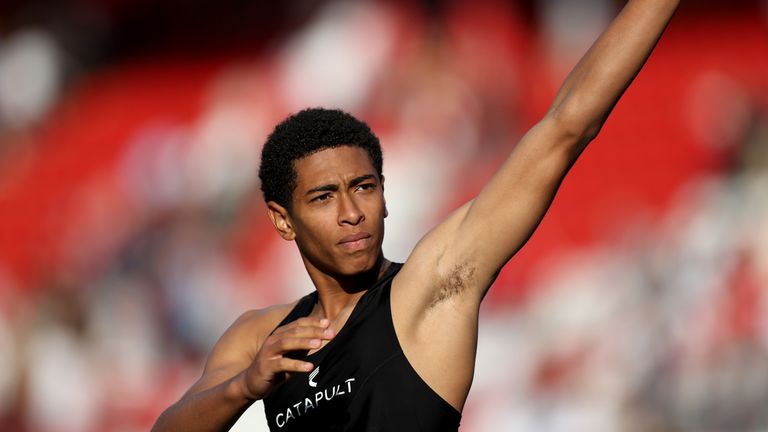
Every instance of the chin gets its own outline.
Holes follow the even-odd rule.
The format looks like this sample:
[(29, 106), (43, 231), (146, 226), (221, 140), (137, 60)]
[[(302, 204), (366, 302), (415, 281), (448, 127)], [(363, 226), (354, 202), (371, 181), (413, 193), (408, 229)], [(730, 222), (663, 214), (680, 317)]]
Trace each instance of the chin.
[(340, 273), (346, 276), (355, 276), (372, 270), (375, 268), (378, 261), (378, 255), (374, 254), (367, 254), (359, 256), (352, 256), (340, 263), (339, 267)]

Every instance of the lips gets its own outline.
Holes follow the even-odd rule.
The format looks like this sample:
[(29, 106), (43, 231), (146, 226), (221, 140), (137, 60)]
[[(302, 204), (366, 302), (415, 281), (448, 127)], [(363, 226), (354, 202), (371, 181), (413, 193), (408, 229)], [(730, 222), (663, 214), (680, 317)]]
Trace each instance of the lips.
[(369, 233), (359, 233), (343, 237), (340, 241), (339, 239), (338, 245), (345, 249), (350, 251), (354, 251), (362, 249), (366, 246), (371, 236)]

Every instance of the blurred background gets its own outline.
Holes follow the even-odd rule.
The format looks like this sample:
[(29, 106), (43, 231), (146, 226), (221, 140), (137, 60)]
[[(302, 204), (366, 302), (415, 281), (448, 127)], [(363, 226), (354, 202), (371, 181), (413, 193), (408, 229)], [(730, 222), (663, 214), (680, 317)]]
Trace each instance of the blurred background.
[[(501, 1), (295, 0), (272, 2), (181, 0), (0, 1), (0, 431), (143, 431), (199, 377), (205, 357), (221, 333), (243, 311), (292, 300), (312, 289), (293, 245), (280, 240), (267, 221), (256, 175), (261, 144), (276, 122), (306, 106), (341, 107), (369, 122), (383, 143), (389, 211), (385, 255), (402, 261), (423, 233), (479, 190), (524, 132), (542, 116), (563, 77), (623, 4), (608, 0)], [(768, 1), (698, 1), (685, 2), (651, 59), (595, 141), (572, 170), (552, 208), (529, 244), (507, 265), (484, 302), (475, 382), (462, 421), (461, 431), (768, 431)], [(235, 430), (266, 430), (257, 404), (235, 425)]]

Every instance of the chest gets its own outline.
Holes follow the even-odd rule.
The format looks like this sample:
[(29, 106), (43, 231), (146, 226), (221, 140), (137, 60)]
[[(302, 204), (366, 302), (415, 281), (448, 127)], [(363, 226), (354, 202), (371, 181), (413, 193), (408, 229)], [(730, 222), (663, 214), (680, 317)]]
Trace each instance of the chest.
[(382, 383), (377, 381), (377, 373), (388, 360), (401, 353), (389, 316), (373, 307), (364, 307), (360, 314), (351, 316), (335, 338), (317, 352), (305, 358), (316, 366), (311, 373), (293, 375), (265, 400), (265, 412), (271, 429), (284, 431), (317, 429), (317, 425), (328, 425), (328, 430), (341, 430), (355, 415), (355, 401), (369, 399), (371, 391), (382, 391)]

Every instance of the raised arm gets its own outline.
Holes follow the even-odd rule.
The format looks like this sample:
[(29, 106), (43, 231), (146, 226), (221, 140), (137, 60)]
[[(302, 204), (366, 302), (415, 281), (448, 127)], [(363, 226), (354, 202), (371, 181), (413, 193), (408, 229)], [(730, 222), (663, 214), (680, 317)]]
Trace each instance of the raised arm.
[(629, 1), (621, 12), (581, 59), (567, 77), (553, 100), (547, 116), (554, 116), (564, 122), (563, 126), (573, 128), (572, 132), (583, 136), (583, 145), (595, 137), (620, 97), (629, 86), (645, 63), (662, 34), (678, 5), (679, 0), (635, 0)]
[[(507, 161), (470, 206), (454, 233), (464, 246), (472, 245), (478, 259), (478, 276), (490, 277), (526, 242), (545, 214), (564, 176), (589, 142), (595, 138), (618, 100), (639, 72), (655, 46), (678, 4), (678, 0), (631, 0), (569, 74), (544, 118), (522, 138)], [(460, 260), (470, 257), (455, 255), (463, 251), (457, 250), (452, 255)]]
[[(471, 290), (472, 299), (479, 301), (501, 267), (523, 246), (542, 219), (566, 173), (586, 146), (597, 134), (620, 97), (636, 76), (649, 56), (678, 5), (678, 0), (631, 0), (587, 52), (567, 77), (543, 119), (524, 135), (505, 163), (475, 199), (458, 210), (422, 240), (409, 259), (410, 267), (435, 268), (437, 273), (430, 280), (454, 278), (457, 268), (464, 269), (460, 277)], [(422, 304), (432, 304), (447, 294), (438, 292), (421, 299)], [(407, 262), (403, 278), (410, 274)]]
[(526, 242), (545, 214), (563, 178), (584, 148), (597, 134), (614, 106), (644, 64), (678, 5), (678, 0), (630, 0), (621, 12), (593, 45), (568, 76), (543, 119), (524, 135), (503, 165), (476, 198), (456, 211), (421, 240), (394, 281), (391, 296), (393, 322), (404, 353), (414, 368), (430, 387), (457, 409), (461, 410), (473, 378), (479, 308), (480, 302), (501, 268)]

